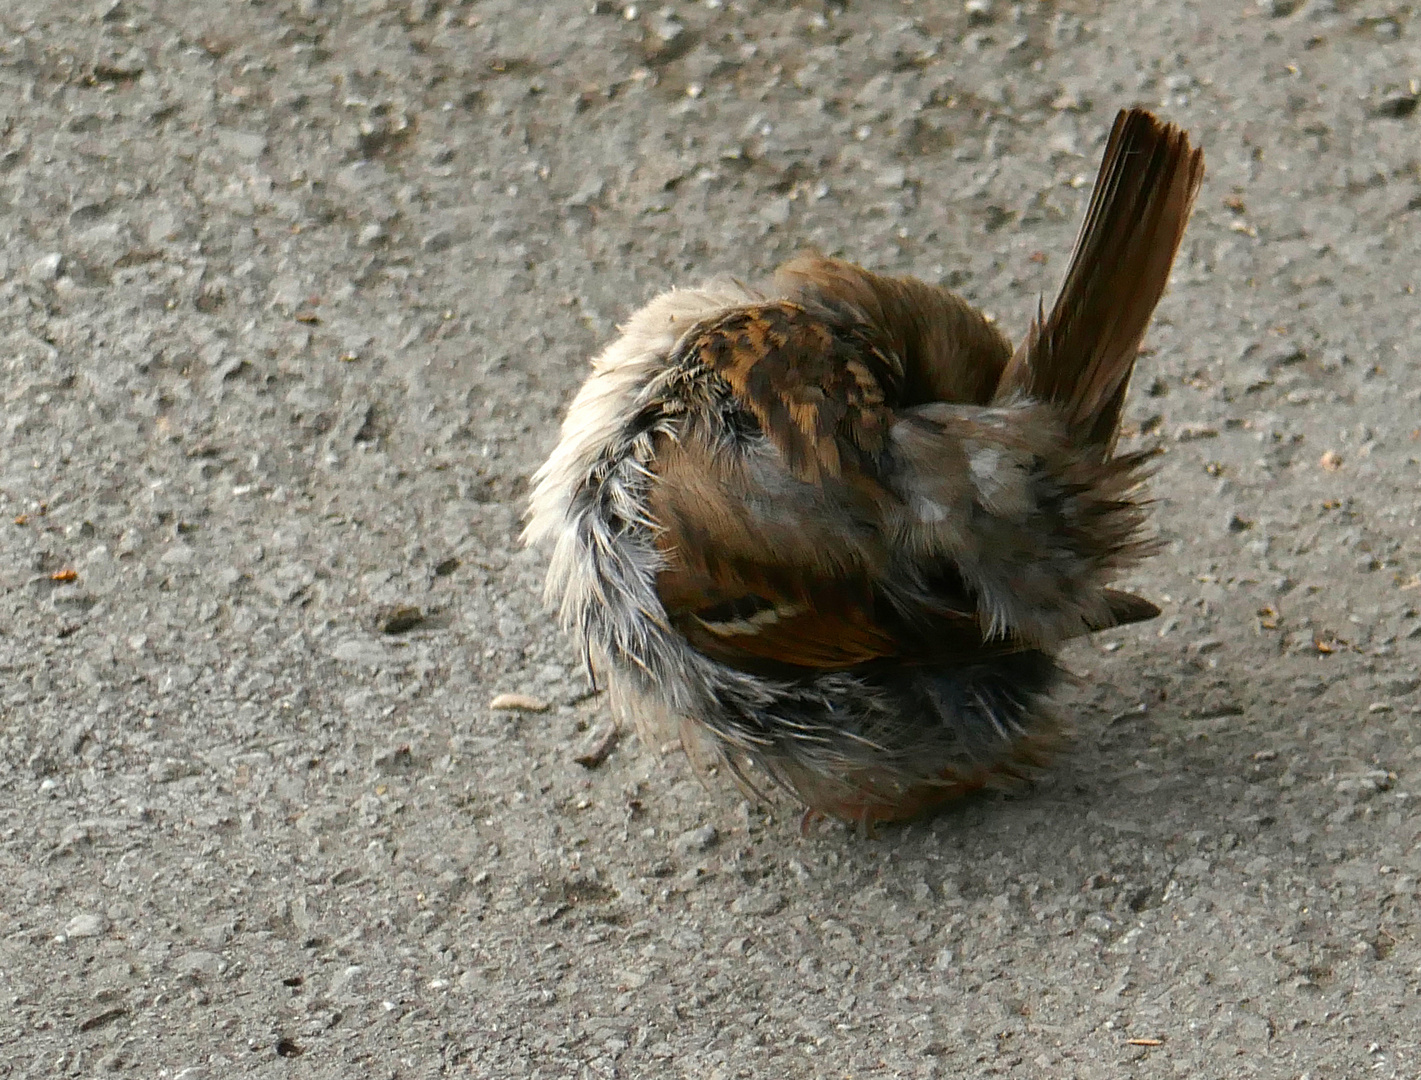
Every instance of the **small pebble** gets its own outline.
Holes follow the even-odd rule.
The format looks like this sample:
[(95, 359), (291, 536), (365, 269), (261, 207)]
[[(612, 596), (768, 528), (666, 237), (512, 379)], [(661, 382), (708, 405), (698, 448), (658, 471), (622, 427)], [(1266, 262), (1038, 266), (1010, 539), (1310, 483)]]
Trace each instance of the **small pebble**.
[(791, 204), (788, 198), (771, 199), (761, 210), (759, 216), (767, 225), (782, 226), (789, 221), (791, 214)]
[(571, 196), (565, 200), (565, 205), (571, 208), (586, 207), (600, 200), (605, 190), (605, 182), (599, 178), (592, 178), (587, 181)]
[(592, 769), (601, 765), (611, 753), (619, 740), (620, 732), (615, 724), (608, 723), (595, 729), (581, 751), (574, 757), (574, 761), (585, 768)]
[(104, 919), (96, 914), (84, 913), (75, 916), (66, 925), (64, 933), (70, 939), (80, 938), (81, 939), (98, 937), (104, 930)]
[(418, 607), (408, 606), (398, 606), (384, 613), (380, 620), (379, 627), (382, 632), (389, 635), (397, 635), (406, 633), (419, 627), (426, 621), (425, 615)]
[(653, 25), (653, 31), (660, 40), (666, 43), (674, 42), (685, 30), (684, 24), (678, 19), (673, 16), (664, 14), (661, 18), (657, 19)]
[(54, 252), (41, 257), (32, 264), (30, 270), (31, 276), (40, 281), (52, 282), (60, 276), (64, 260), (62, 253)]
[(421, 248), (425, 253), (435, 254), (448, 250), (455, 245), (456, 239), (452, 231), (445, 229), (439, 229), (428, 234), (421, 240)]
[(704, 852), (714, 845), (719, 840), (719, 833), (715, 826), (709, 824), (681, 833), (673, 843), (674, 850), (685, 853)]
[(258, 160), (266, 151), (269, 146), (266, 137), (260, 133), (239, 131), (228, 129), (218, 129), (215, 134), (217, 143), (238, 158), (250, 161)]
[(901, 166), (895, 166), (889, 168), (878, 175), (875, 179), (875, 183), (878, 187), (886, 189), (898, 189), (904, 187), (907, 181), (907, 173), (905, 168)]
[(732, 913), (737, 914), (764, 916), (775, 914), (784, 906), (784, 898), (780, 892), (772, 890), (752, 892), (741, 896), (734, 901), (731, 906)]
[(216, 978), (224, 973), (228, 968), (227, 962), (218, 954), (203, 950), (196, 950), (180, 956), (172, 965), (180, 976), (190, 981), (199, 981)]
[(1246, 531), (1252, 527), (1253, 523), (1251, 520), (1242, 517), (1235, 512), (1230, 515), (1227, 521), (1227, 530), (1231, 533), (1240, 533)]
[(375, 768), (383, 772), (389, 772), (406, 770), (412, 767), (415, 761), (411, 748), (408, 744), (401, 744), (375, 752), (372, 758), (372, 763)]

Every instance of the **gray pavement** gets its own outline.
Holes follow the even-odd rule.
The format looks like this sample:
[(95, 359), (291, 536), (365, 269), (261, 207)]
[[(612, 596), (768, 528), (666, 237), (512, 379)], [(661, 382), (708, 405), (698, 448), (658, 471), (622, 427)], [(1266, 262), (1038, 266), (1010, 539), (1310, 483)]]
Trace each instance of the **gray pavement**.
[[(625, 1077), (1414, 1077), (1420, 1075), (1421, 361), (1421, 20), (1402, 0), (1129, 2), (529, 3), (518, 0), (5, 0), (0, 33), (0, 1076)], [(604, 735), (607, 714), (538, 601), (542, 557), (516, 545), (528, 477), (552, 444), (562, 406), (617, 320), (659, 288), (726, 271), (755, 278), (803, 245), (954, 286), (1016, 334), (1058, 280), (1114, 110), (1138, 102), (1188, 127), (1208, 154), (1209, 176), (1129, 403), (1129, 445), (1162, 444), (1155, 517), (1167, 551), (1123, 584), (1160, 602), (1162, 617), (1072, 651), (1074, 748), (1030, 791), (977, 799), (936, 820), (863, 837), (699, 779), (679, 750), (626, 738), (594, 769), (573, 760)], [(540, 698), (547, 711), (491, 709), (498, 693)]]

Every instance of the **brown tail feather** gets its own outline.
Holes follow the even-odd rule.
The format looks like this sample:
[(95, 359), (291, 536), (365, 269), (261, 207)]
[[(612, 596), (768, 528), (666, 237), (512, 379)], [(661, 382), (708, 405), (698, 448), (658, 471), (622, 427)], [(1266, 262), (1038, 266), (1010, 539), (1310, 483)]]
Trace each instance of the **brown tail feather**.
[(1154, 309), (1162, 295), (1204, 171), (1202, 152), (1191, 147), (1186, 133), (1139, 109), (1119, 113), (1107, 144), (1093, 193), (1064, 282), (1049, 315), (1040, 312), (1002, 376), (996, 396), (1000, 401), (1019, 393), (1055, 402), (1064, 409), (1074, 438), (1083, 446), (1098, 446), (1108, 455), (1116, 438), (1121, 409), (1138, 350)]

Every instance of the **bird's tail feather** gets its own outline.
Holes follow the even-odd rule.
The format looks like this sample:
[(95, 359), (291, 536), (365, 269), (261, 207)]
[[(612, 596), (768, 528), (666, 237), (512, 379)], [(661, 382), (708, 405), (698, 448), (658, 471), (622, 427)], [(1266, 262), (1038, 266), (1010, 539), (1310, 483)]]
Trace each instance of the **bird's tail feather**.
[(1099, 447), (1103, 456), (1113, 449), (1124, 399), (1140, 343), (1164, 288), (1204, 172), (1202, 152), (1191, 147), (1186, 133), (1142, 110), (1121, 111), (1112, 129), (1085, 218), (1062, 287), (1049, 314), (1041, 311), (1002, 375), (996, 397), (999, 402), (1021, 395), (1052, 402), (1062, 409), (1074, 440), (1083, 446)]

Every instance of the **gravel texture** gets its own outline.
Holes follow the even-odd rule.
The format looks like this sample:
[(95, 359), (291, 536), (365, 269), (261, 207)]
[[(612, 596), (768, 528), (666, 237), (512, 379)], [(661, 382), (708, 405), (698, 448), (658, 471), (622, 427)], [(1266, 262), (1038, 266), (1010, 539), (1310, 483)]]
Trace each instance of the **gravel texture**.
[[(1408, 0), (1113, 0), (591, 3), (586, 0), (4, 0), (0, 39), (0, 1076), (627, 1077), (1414, 1077), (1421, 1073), (1421, 615), (1421, 303), (1421, 16)], [(1161, 602), (1163, 616), (1074, 650), (1075, 748), (1031, 791), (974, 800), (936, 821), (862, 836), (700, 780), (677, 749), (612, 738), (605, 709), (539, 603), (542, 557), (517, 546), (524, 491), (589, 356), (656, 289), (723, 271), (757, 277), (803, 244), (956, 287), (1016, 334), (1058, 280), (1114, 110), (1154, 105), (1207, 148), (1210, 173), (1130, 400), (1128, 445), (1161, 442), (1156, 518), (1168, 551), (1123, 584)]]

